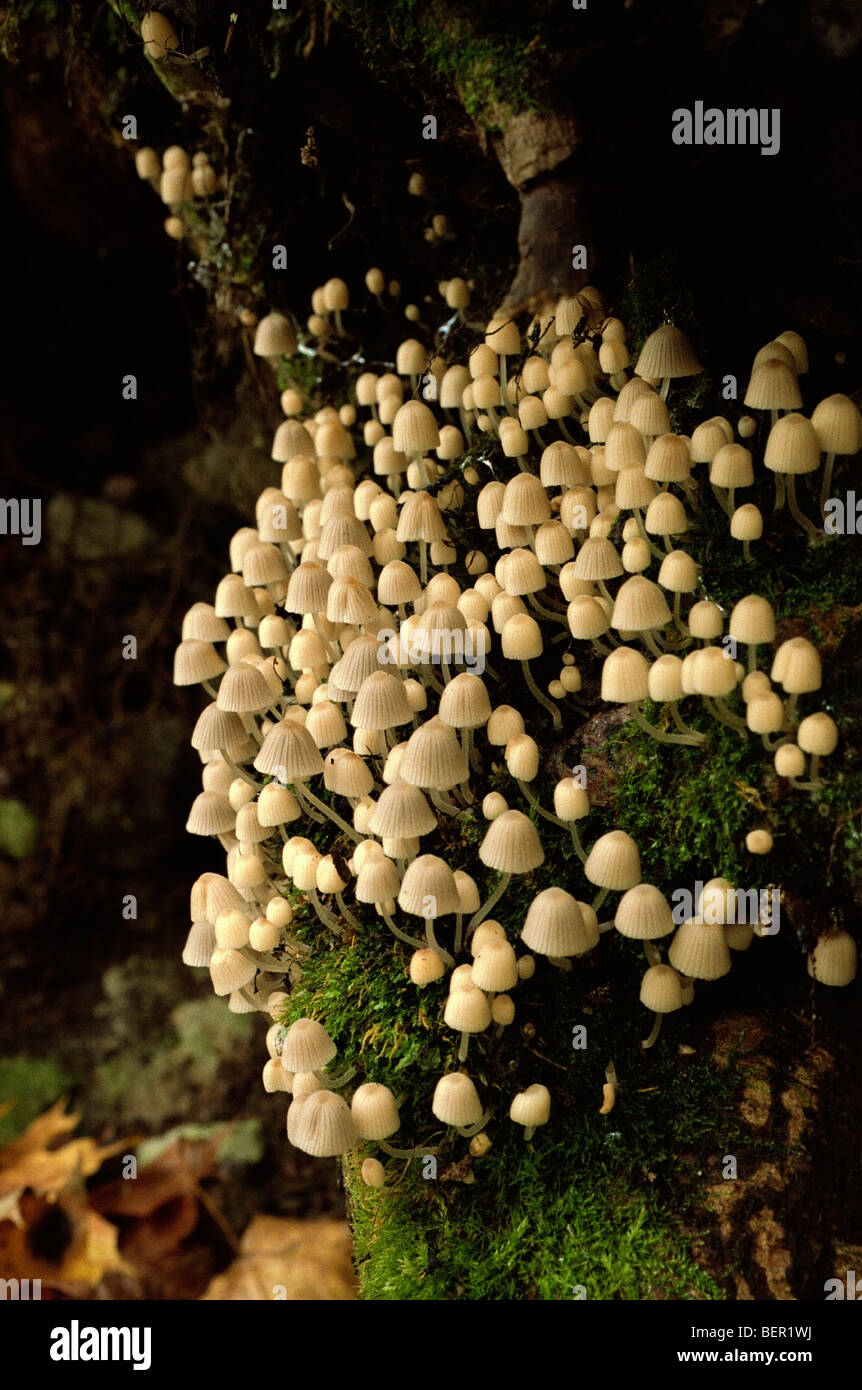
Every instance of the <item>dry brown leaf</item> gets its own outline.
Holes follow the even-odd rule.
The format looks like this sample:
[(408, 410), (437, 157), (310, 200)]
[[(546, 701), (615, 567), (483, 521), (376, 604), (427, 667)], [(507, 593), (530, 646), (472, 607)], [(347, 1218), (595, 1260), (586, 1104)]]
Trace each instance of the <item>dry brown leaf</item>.
[(299, 1220), (260, 1215), (253, 1218), (241, 1241), (239, 1257), (221, 1274), (216, 1276), (202, 1296), (203, 1300), (249, 1301), (345, 1301), (355, 1299), (356, 1283), (351, 1261), (351, 1242), (347, 1222), (333, 1218)]
[(47, 1112), (32, 1122), (22, 1134), (0, 1149), (0, 1198), (28, 1188), (37, 1194), (54, 1197), (73, 1179), (82, 1180), (96, 1172), (107, 1158), (126, 1149), (128, 1140), (104, 1147), (87, 1137), (72, 1140), (53, 1148), (49, 1147), (76, 1127), (80, 1116), (64, 1113), (66, 1100), (61, 1099)]
[[(18, 1227), (8, 1221), (0, 1223), (0, 1278), (41, 1279), (44, 1289), (52, 1289), (73, 1297), (86, 1297), (108, 1272), (132, 1273), (131, 1268), (118, 1253), (116, 1228), (86, 1206), (76, 1195), (66, 1192), (55, 1202), (26, 1192), (20, 1202), (25, 1225)], [(45, 1221), (55, 1218), (59, 1212), (65, 1217), (66, 1227), (55, 1259), (33, 1251), (33, 1235)]]
[(194, 1140), (179, 1136), (154, 1160), (139, 1169), (134, 1180), (121, 1179), (95, 1188), (90, 1194), (93, 1207), (98, 1211), (116, 1216), (149, 1217), (162, 1207), (180, 1197), (197, 1194), (199, 1181), (217, 1172), (219, 1148), (224, 1138), (224, 1129), (210, 1136)]

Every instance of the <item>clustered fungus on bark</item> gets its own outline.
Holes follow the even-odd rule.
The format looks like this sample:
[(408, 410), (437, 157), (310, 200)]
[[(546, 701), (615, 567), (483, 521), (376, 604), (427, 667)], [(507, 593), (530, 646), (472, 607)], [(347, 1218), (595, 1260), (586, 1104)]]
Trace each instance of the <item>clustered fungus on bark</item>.
[[(365, 1073), (361, 1054), (332, 1071), (337, 1044), (314, 1018), (282, 1024), (288, 988), (315, 947), (296, 930), (313, 915), (327, 943), (386, 933), (418, 993), (448, 975), (448, 994), (436, 1023), (452, 1062), (427, 1098), (428, 1112), (446, 1128), (441, 1150), (467, 1138), (474, 1158), (488, 1151), (493, 1114), (467, 1070), (477, 1044), (486, 1056), (518, 1016), (518, 983), (542, 969), (567, 971), (578, 990), (577, 962), (611, 930), (643, 944), (646, 964), (639, 999), (656, 1020), (642, 1047), (655, 1045), (663, 1015), (690, 1004), (696, 983), (728, 974), (733, 956), (771, 929), (762, 917), (738, 921), (735, 886), (720, 877), (703, 884), (691, 915), (679, 924), (632, 836), (617, 828), (583, 845), (591, 798), (577, 772), (542, 787), (542, 762), (564, 728), (586, 714), (582, 666), (599, 676), (600, 700), (617, 705), (656, 741), (708, 759), (711, 721), (762, 742), (765, 756), (791, 787), (817, 796), (839, 730), (816, 702), (822, 674), (818, 650), (803, 636), (776, 643), (775, 613), (765, 597), (749, 593), (726, 614), (684, 541), (699, 530), (724, 525), (749, 550), (771, 521), (737, 497), (768, 469), (775, 475), (776, 511), (786, 504), (813, 544), (818, 530), (801, 510), (794, 478), (822, 469), (822, 499), (828, 498), (835, 461), (862, 446), (862, 417), (849, 399), (833, 395), (802, 415), (806, 347), (797, 333), (783, 332), (757, 355), (739, 421), (717, 416), (699, 422), (690, 438), (673, 430), (673, 383), (702, 371), (690, 341), (673, 324), (658, 325), (633, 361), (626, 327), (590, 285), (533, 316), (498, 313), (485, 326), (470, 319), (470, 287), (460, 278), (438, 286), (448, 322), (391, 346), (391, 359), (372, 371), (360, 351), (363, 316), (376, 314), (388, 279), (377, 266), (367, 272), (363, 300), (337, 276), (315, 291), (304, 327), (280, 310), (241, 317), (257, 355), (288, 379), (295, 353), (338, 362), (352, 384), (339, 401), (316, 408), (296, 381), (282, 391), (283, 420), (272, 443), (273, 482), (258, 498), (254, 524), (238, 530), (213, 604), (198, 603), (186, 614), (174, 670), (178, 685), (200, 684), (210, 698), (191, 735), (204, 767), (187, 830), (216, 839), (226, 853), (226, 873), (204, 873), (193, 886), (185, 963), (209, 970), (215, 992), (235, 1011), (269, 1016), (264, 1088), (292, 1094), (286, 1127), (292, 1144), (321, 1157), (371, 1145), (400, 1158), (420, 1150), (390, 1144), (401, 1125), (396, 1096)], [(185, 208), (220, 185), (206, 158), (141, 150), (136, 164), (170, 208), (168, 234), (183, 235)], [(513, 879), (544, 863), (543, 821), (569, 834), (575, 854), (514, 922), (505, 901)], [(820, 937), (807, 966), (818, 983), (840, 987), (855, 978), (856, 946), (846, 930)], [(550, 1091), (536, 1082), (509, 1098), (509, 1117), (530, 1138), (552, 1120)], [(480, 810), (486, 826), (476, 857), (452, 858), (459, 817)], [(744, 837), (752, 856), (770, 852), (775, 824), (760, 824)], [(448, 343), (453, 323), (476, 334), (473, 350), (456, 354)], [(371, 1187), (386, 1184), (383, 1162), (368, 1155), (360, 1171)], [(618, 1079), (610, 1063), (600, 1113), (615, 1105)]]

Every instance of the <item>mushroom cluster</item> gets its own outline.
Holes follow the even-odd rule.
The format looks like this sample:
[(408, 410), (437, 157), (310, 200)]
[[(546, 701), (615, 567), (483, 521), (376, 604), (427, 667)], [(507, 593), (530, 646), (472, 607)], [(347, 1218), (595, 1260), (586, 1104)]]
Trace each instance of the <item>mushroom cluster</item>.
[[(391, 1156), (420, 1151), (390, 1146), (400, 1124), (397, 1097), (365, 1073), (362, 1055), (332, 1073), (335, 1043), (313, 1018), (283, 1026), (286, 980), (297, 979), (314, 944), (308, 923), (335, 945), (358, 934), (387, 934), (418, 994), (446, 978), (436, 1025), (453, 1058), (427, 1099), (427, 1113), (479, 1155), (491, 1145), (485, 1129), (502, 1100), (528, 1139), (550, 1119), (551, 1094), (538, 1082), (510, 1097), (483, 1097), (465, 1069), (472, 1045), (492, 1049), (517, 1017), (517, 986), (539, 968), (568, 971), (610, 931), (643, 944), (646, 963), (639, 1000), (656, 1018), (643, 1047), (654, 1045), (662, 1017), (691, 1003), (695, 981), (721, 978), (764, 926), (737, 922), (728, 907), (734, 885), (712, 878), (680, 925), (632, 837), (616, 827), (585, 846), (581, 837), (591, 806), (583, 766), (553, 780), (546, 771), (549, 751), (585, 714), (585, 680), (657, 741), (708, 758), (712, 721), (761, 742), (779, 777), (815, 797), (822, 785), (820, 765), (839, 742), (835, 721), (815, 704), (822, 679), (818, 651), (804, 636), (776, 643), (776, 616), (765, 596), (749, 593), (725, 613), (685, 541), (721, 513), (746, 546), (763, 530), (762, 514), (736, 497), (764, 469), (776, 475), (776, 506), (799, 512), (794, 476), (822, 468), (828, 493), (834, 459), (862, 444), (862, 419), (853, 404), (832, 396), (805, 419), (797, 379), (806, 363), (800, 336), (784, 332), (757, 355), (745, 408), (769, 414), (769, 431), (718, 416), (702, 421), (689, 437), (673, 431), (673, 383), (703, 370), (687, 337), (670, 323), (658, 327), (632, 361), (625, 327), (590, 286), (527, 321), (498, 312), (466, 353), (453, 350), (452, 329), (473, 331), (466, 282), (450, 280), (438, 287), (450, 317), (428, 344), (410, 337), (374, 372), (355, 350), (358, 314), (371, 313), (387, 279), (376, 267), (366, 275), (367, 306), (354, 312), (348, 284), (335, 277), (315, 291), (306, 329), (274, 309), (255, 324), (254, 352), (287, 377), (296, 345), (339, 359), (350, 383), (342, 399), (317, 407), (294, 381), (281, 392), (283, 416), (272, 441), (273, 481), (258, 497), (254, 524), (237, 530), (213, 604), (197, 603), (187, 612), (175, 661), (175, 683), (201, 686), (208, 699), (191, 736), (204, 768), (186, 829), (216, 839), (226, 854), (226, 873), (206, 872), (193, 886), (185, 963), (209, 969), (214, 989), (237, 1012), (258, 1010), (271, 1017), (264, 1087), (292, 1094), (287, 1136), (307, 1153), (326, 1156), (374, 1143)], [(546, 857), (542, 831), (550, 823), (574, 849), (514, 922), (506, 901), (513, 876), (527, 884)], [(854, 938), (842, 930), (819, 941), (808, 968), (825, 985), (847, 984), (856, 971)], [(458, 825), (469, 814), (485, 823), (477, 853), (463, 843)], [(753, 856), (769, 852), (772, 827), (750, 829), (745, 846)], [(386, 1180), (381, 1160), (368, 1155), (361, 1172), (373, 1187)], [(609, 1113), (618, 1084), (611, 1064), (601, 1110)], [(339, 1094), (361, 1075), (349, 1101)]]

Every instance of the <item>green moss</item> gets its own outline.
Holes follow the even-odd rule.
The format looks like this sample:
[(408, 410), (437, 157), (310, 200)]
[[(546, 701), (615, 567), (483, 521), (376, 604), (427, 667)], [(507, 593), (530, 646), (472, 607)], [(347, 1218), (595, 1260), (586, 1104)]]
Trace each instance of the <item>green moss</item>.
[(0, 1145), (6, 1144), (20, 1133), (73, 1085), (73, 1079), (55, 1060), (19, 1055), (0, 1059)]
[(371, 70), (387, 78), (395, 71), (408, 72), (415, 87), (428, 99), (438, 94), (440, 84), (455, 96), (468, 115), (489, 131), (502, 127), (508, 113), (527, 109), (542, 110), (541, 68), (548, 55), (535, 24), (517, 33), (485, 26), (468, 5), (396, 0), (386, 10), (388, 25), (381, 24), (380, 8), (371, 0), (337, 0), (333, 12), (354, 29)]

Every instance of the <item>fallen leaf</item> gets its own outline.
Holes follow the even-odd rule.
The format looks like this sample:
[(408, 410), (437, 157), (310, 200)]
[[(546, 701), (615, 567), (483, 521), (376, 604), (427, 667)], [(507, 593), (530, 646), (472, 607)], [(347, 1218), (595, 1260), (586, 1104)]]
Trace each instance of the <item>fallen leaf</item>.
[(127, 1148), (128, 1140), (103, 1147), (90, 1138), (79, 1138), (52, 1148), (48, 1148), (77, 1126), (79, 1116), (65, 1113), (65, 1101), (61, 1099), (43, 1115), (34, 1120), (23, 1133), (0, 1149), (0, 1198), (23, 1189), (29, 1189), (38, 1194), (54, 1197), (73, 1179), (82, 1181), (96, 1172), (107, 1158)]
[(206, 1300), (242, 1301), (348, 1301), (356, 1297), (356, 1282), (351, 1260), (351, 1241), (347, 1222), (333, 1218), (299, 1220), (257, 1214), (242, 1237), (239, 1257), (223, 1272), (212, 1280), (202, 1298)]

